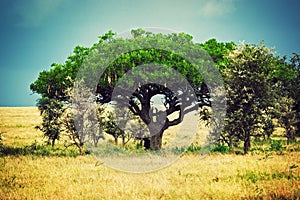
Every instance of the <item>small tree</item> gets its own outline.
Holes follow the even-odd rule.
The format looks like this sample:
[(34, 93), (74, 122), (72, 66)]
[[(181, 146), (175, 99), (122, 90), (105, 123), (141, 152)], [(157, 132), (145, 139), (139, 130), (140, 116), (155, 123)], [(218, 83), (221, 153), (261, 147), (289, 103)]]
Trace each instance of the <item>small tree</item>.
[(67, 148), (70, 146), (75, 145), (79, 150), (79, 154), (82, 155), (83, 155), (83, 148), (84, 142), (82, 136), (81, 138), (76, 128), (74, 120), (74, 113), (73, 113), (69, 111), (64, 113), (64, 116), (62, 120), (65, 128), (65, 136), (69, 139), (64, 142), (65, 147)]
[(292, 125), (297, 127), (294, 133), (299, 136), (300, 136), (300, 85), (300, 55), (295, 53), (293, 55), (288, 62), (285, 62), (289, 71), (291, 72), (287, 73), (287, 70), (285, 70), (282, 76), (285, 78), (283, 82), (284, 92), (286, 97), (292, 98), (294, 102), (292, 108), (292, 109), (295, 113), (293, 115), (295, 114), (296, 116), (295, 124)]
[(71, 97), (72, 101), (71, 105), (66, 104), (65, 106), (64, 115), (60, 118), (64, 126), (64, 132), (67, 137), (70, 141), (65, 142), (65, 146), (74, 145), (78, 148), (81, 156), (83, 152), (83, 147), (86, 142), (97, 146), (99, 139), (103, 138), (102, 127), (102, 120), (101, 116), (104, 109), (101, 105), (95, 103), (94, 95), (89, 89), (84, 87), (82, 82), (76, 82), (74, 88), (81, 87), (81, 91), (71, 89), (66, 93)]
[[(68, 147), (72, 145), (75, 145), (78, 149), (81, 156), (83, 153), (83, 148), (85, 143), (88, 142), (92, 144), (96, 147), (97, 146), (100, 139), (104, 139), (103, 135), (102, 124), (98, 122), (100, 121), (96, 121), (93, 119), (89, 119), (89, 117), (93, 116), (95, 113), (95, 108), (86, 109), (84, 115), (76, 110), (70, 107), (65, 110), (65, 111), (61, 119), (64, 129), (64, 134), (68, 139), (69, 140), (65, 141), (65, 146)], [(98, 109), (101, 110), (103, 109)]]
[(295, 141), (295, 135), (297, 128), (297, 126), (296, 126), (298, 122), (296, 112), (293, 108), (293, 107), (295, 103), (293, 99), (292, 98), (282, 97), (279, 102), (277, 110), (278, 112), (278, 121), (281, 126), (285, 129), (285, 136), (287, 139), (287, 143), (288, 145), (291, 141)]
[[(105, 132), (110, 135), (113, 136), (115, 145), (118, 145), (118, 138), (121, 138), (122, 140), (122, 146), (124, 149), (124, 147), (130, 140), (133, 136), (130, 132), (128, 133), (124, 130), (119, 127), (117, 122), (116, 121), (115, 113), (114, 115), (112, 112), (108, 111), (108, 113), (106, 117), (106, 119), (103, 124)], [(126, 123), (126, 117), (124, 117), (124, 123)]]
[(294, 54), (288, 62), (285, 57), (283, 57), (279, 66), (274, 71), (273, 75), (275, 80), (273, 85), (276, 85), (277, 92), (278, 94), (276, 100), (276, 105), (274, 108), (273, 115), (277, 118), (279, 123), (286, 130), (285, 135), (287, 138), (287, 143), (295, 140), (295, 136), (300, 130), (300, 89), (299, 91), (300, 85), (300, 57), (298, 54)]
[(48, 138), (48, 144), (52, 144), (53, 147), (55, 143), (60, 138), (60, 134), (63, 129), (61, 118), (64, 112), (67, 104), (71, 103), (71, 99), (69, 91), (73, 87), (74, 81), (76, 77), (76, 73), (86, 57), (89, 53), (89, 49), (80, 46), (74, 47), (74, 54), (68, 57), (68, 58), (64, 64), (57, 63), (53, 63), (49, 71), (45, 70), (39, 73), (39, 77), (34, 83), (30, 84), (30, 89), (35, 93), (39, 93), (42, 97), (37, 101), (37, 105), (40, 111), (42, 118), (42, 125), (35, 127), (41, 130), (46, 138)]
[(264, 119), (263, 117), (263, 122), (262, 120), (263, 126), (262, 128), (264, 132), (263, 136), (265, 141), (265, 136), (267, 136), (268, 141), (270, 138), (270, 137), (274, 131), (275, 126), (274, 125), (272, 119), (270, 115), (266, 116)]
[(251, 146), (251, 137), (258, 137), (262, 136), (262, 133), (264, 118), (269, 107), (273, 107), (275, 100), (275, 96), (273, 88), (272, 75), (273, 70), (277, 67), (278, 62), (271, 49), (265, 47), (262, 43), (258, 45), (241, 44), (236, 50), (229, 54), (230, 63), (224, 70), (224, 77), (227, 93), (227, 112), (226, 121), (222, 136), (228, 140), (230, 146), (233, 140), (239, 140), (243, 141), (244, 147), (244, 154), (247, 154)]
[(61, 124), (60, 118), (64, 112), (63, 105), (61, 102), (55, 99), (51, 99), (47, 97), (43, 97), (38, 100), (38, 107), (43, 120), (41, 125), (35, 127), (40, 130), (44, 133), (44, 137), (48, 138), (48, 144), (54, 145), (57, 139), (58, 140), (59, 140), (62, 123)]

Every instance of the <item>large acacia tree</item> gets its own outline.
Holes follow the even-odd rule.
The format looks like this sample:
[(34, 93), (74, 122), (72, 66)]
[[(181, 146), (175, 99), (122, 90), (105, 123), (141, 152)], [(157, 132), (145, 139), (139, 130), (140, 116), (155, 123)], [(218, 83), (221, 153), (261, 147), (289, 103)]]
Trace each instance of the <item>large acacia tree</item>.
[[(66, 104), (74, 103), (68, 92), (73, 85), (75, 80), (85, 84), (94, 94), (97, 102), (102, 104), (114, 101), (113, 96), (113, 91), (117, 84), (124, 75), (142, 65), (152, 64), (152, 66), (163, 66), (164, 71), (151, 70), (147, 72), (147, 76), (140, 71), (134, 74), (135, 80), (144, 80), (150, 77), (153, 79), (145, 83), (142, 81), (124, 81), (118, 87), (122, 95), (115, 97), (122, 102), (122, 98), (129, 101), (128, 106), (131, 113), (139, 117), (146, 125), (152, 124), (151, 136), (142, 136), (144, 141), (144, 146), (146, 149), (157, 150), (161, 148), (163, 133), (169, 127), (181, 123), (185, 115), (190, 112), (204, 106), (211, 106), (211, 101), (212, 97), (206, 83), (204, 82), (203, 73), (206, 77), (206, 81), (211, 82), (215, 81), (219, 84), (215, 75), (212, 71), (213, 62), (210, 57), (203, 49), (202, 45), (192, 42), (192, 36), (183, 33), (175, 34), (155, 34), (139, 29), (131, 31), (133, 38), (114, 38), (115, 33), (110, 31), (103, 36), (99, 37), (99, 41), (90, 48), (76, 47), (73, 55), (68, 58), (65, 64), (54, 64), (51, 70), (41, 72), (38, 79), (30, 87), (32, 91), (41, 94), (43, 98), (51, 98), (56, 99)], [(161, 95), (163, 98), (164, 111), (155, 112), (156, 118), (161, 120), (153, 121), (153, 113), (151, 109), (151, 104), (152, 98), (157, 95)], [(192, 57), (193, 62), (198, 64), (198, 66), (193, 65), (186, 57)], [(176, 112), (177, 117), (172, 119), (168, 117)], [(128, 88), (135, 88), (135, 90), (127, 94)], [(175, 76), (172, 70), (178, 72), (181, 76)], [(183, 52), (175, 53), (176, 49), (183, 49)], [(120, 51), (120, 47), (127, 50), (125, 53)], [(180, 77), (186, 81), (179, 82)], [(160, 80), (157, 84), (152, 80)]]

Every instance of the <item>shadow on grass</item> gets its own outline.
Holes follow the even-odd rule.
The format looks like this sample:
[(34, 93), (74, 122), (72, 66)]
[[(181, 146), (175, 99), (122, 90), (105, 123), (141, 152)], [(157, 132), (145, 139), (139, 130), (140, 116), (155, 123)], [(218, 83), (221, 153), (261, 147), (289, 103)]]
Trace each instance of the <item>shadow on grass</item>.
[(53, 147), (45, 145), (38, 144), (37, 142), (34, 142), (30, 145), (28, 145), (24, 147), (15, 147), (3, 145), (0, 146), (0, 157), (11, 156), (25, 156), (29, 155), (34, 156), (49, 156), (68, 157), (75, 157), (79, 156), (79, 153), (77, 149), (70, 149), (72, 148), (67, 149), (62, 147)]
[[(79, 150), (73, 147), (66, 148), (58, 145), (54, 147), (46, 145), (40, 144), (35, 141), (31, 144), (23, 147), (18, 147), (8, 146), (0, 143), (0, 157), (11, 156), (25, 156), (29, 155), (34, 156), (46, 156), (69, 157), (75, 157), (79, 156)], [(268, 154), (274, 152), (279, 155), (282, 155), (286, 152), (300, 152), (300, 140), (292, 143), (287, 146), (283, 140), (270, 140), (268, 141), (254, 142), (254, 144), (250, 150), (251, 155), (252, 154), (262, 153), (268, 156), (270, 155)], [(231, 150), (225, 145), (216, 145), (209, 149), (205, 149), (205, 147), (199, 146), (192, 144), (186, 148), (176, 148), (172, 149), (172, 153), (176, 155), (184, 153), (199, 153), (203, 152), (227, 154), (231, 153), (239, 155), (243, 155), (242, 147)], [(111, 153), (121, 153), (125, 151), (113, 145), (103, 147), (105, 148), (100, 151), (106, 155), (111, 155)], [(140, 153), (144, 152), (144, 150), (136, 149), (133, 152)], [(89, 154), (92, 152), (85, 149), (84, 154)], [(129, 153), (132, 153), (130, 150)]]

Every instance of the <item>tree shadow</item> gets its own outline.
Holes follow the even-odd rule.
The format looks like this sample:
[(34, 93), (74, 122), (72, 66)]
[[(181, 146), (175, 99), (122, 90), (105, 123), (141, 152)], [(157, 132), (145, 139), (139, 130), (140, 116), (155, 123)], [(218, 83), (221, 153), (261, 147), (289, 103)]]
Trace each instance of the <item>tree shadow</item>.
[(43, 156), (47, 157), (51, 156), (62, 157), (75, 157), (79, 156), (79, 152), (74, 149), (71, 149), (59, 147), (54, 147), (46, 145), (44, 145), (38, 144), (36, 141), (29, 145), (22, 147), (16, 147), (4, 145), (5, 144), (0, 145), (0, 157), (13, 156), (29, 156), (27, 155), (34, 156)]

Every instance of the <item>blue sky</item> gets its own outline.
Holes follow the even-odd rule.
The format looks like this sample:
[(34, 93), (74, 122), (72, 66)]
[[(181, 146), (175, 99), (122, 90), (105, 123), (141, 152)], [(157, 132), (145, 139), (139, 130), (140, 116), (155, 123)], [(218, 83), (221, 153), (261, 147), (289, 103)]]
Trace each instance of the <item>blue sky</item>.
[(97, 37), (111, 29), (118, 33), (141, 27), (160, 27), (188, 33), (193, 35), (195, 41), (203, 42), (211, 38), (215, 38), (220, 41), (231, 41), (238, 42), (243, 40), (248, 43), (258, 43), (264, 39), (267, 46), (275, 48), (279, 55), (290, 55), (294, 52), (300, 53), (300, 16), (299, 12), (300, 2), (296, 0), (117, 0), (88, 0), (84, 1), (74, 0), (1, 0), (0, 5), (1, 30), (0, 35), (1, 48), (0, 61), (0, 106), (33, 106), (38, 96), (32, 95), (29, 86), (37, 77), (39, 72), (50, 68), (51, 63), (64, 62), (71, 53), (76, 45), (89, 46), (98, 41)]

